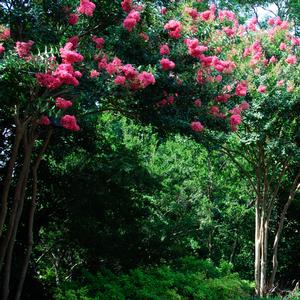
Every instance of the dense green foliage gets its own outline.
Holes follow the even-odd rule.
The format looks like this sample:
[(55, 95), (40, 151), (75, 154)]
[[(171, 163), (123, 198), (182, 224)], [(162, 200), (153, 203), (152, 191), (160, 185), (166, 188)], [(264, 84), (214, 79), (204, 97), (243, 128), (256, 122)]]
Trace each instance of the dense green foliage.
[(54, 298), (58, 300), (75, 300), (108, 299), (123, 300), (127, 299), (138, 300), (142, 299), (153, 300), (165, 300), (186, 299), (209, 300), (222, 299), (226, 300), (245, 299), (250, 295), (251, 288), (248, 282), (242, 280), (235, 274), (230, 274), (231, 265), (224, 262), (218, 268), (213, 265), (211, 261), (197, 260), (191, 257), (186, 257), (170, 267), (166, 265), (147, 269), (134, 269), (127, 275), (123, 275), (117, 276), (107, 270), (94, 276), (90, 274), (85, 274), (81, 277), (86, 279), (82, 282), (75, 282), (64, 289), (57, 292)]
[[(67, 26), (68, 18), (65, 6), (75, 7), (79, 1), (0, 1), (0, 23), (11, 27), (12, 39), (34, 40), (33, 52), (42, 60), (25, 61), (18, 58), (12, 45), (5, 46), (7, 59), (0, 62), (0, 180), (2, 189), (16, 128), (13, 118), (16, 104), (27, 108), (19, 115), (25, 118), (28, 111), (43, 113), (47, 109), (54, 131), (50, 145), (42, 160), (38, 173), (37, 209), (33, 227), (34, 245), (22, 299), (91, 300), (121, 300), (250, 299), (254, 294), (254, 256), (256, 191), (250, 183), (257, 180), (266, 200), (278, 186), (270, 214), (268, 251), (272, 252), (272, 246), (282, 211), (290, 194), (290, 189), (298, 170), (300, 158), (300, 125), (299, 120), (300, 70), (285, 63), (287, 54), (279, 49), (279, 45), (286, 37), (284, 31), (279, 31), (272, 39), (262, 38), (262, 46), (268, 59), (274, 54), (278, 59), (278, 65), (258, 66), (256, 75), (246, 60), (238, 66), (235, 82), (246, 78), (250, 85), (245, 99), (250, 105), (250, 109), (242, 114), (243, 124), (236, 133), (231, 133), (229, 124), (207, 112), (220, 86), (214, 83), (205, 86), (193, 86), (196, 67), (181, 43), (174, 43), (171, 51), (180, 77), (171, 76), (160, 68), (158, 44), (172, 42), (163, 28), (166, 19), (158, 13), (163, 4), (177, 17), (191, 1), (145, 1), (148, 5), (138, 29), (148, 31), (150, 42), (143, 41), (137, 30), (129, 34), (120, 25), (124, 17), (119, 1), (94, 1), (98, 7), (93, 18), (81, 18), (75, 27)], [(54, 106), (54, 95), (49, 101), (31, 74), (45, 69), (46, 61), (51, 54), (58, 54), (60, 48), (74, 33), (81, 36), (79, 48), (88, 63), (78, 67), (86, 70), (78, 88), (68, 88), (64, 95), (73, 99), (74, 107), (67, 111), (72, 114), (77, 112), (81, 130), (75, 133), (65, 132), (59, 122), (60, 113)], [(296, 193), (287, 213), (278, 254), (279, 265), (274, 294), (287, 300), (300, 299), (298, 284), (300, 277), (300, 195)], [(90, 39), (93, 34), (104, 37), (107, 41), (106, 50), (111, 60), (116, 54), (126, 63), (133, 63), (139, 71), (152, 71), (160, 81), (147, 89), (132, 93), (113, 84), (113, 77), (106, 74), (92, 80), (87, 73), (98, 64), (92, 59), (96, 49)], [(16, 289), (27, 247), (28, 216), (32, 206), (31, 190), (35, 183), (30, 170), (24, 207), (12, 260), (11, 291)], [(222, 60), (228, 55), (236, 62), (241, 59), (245, 46), (250, 46), (256, 39), (256, 33), (251, 33), (243, 45), (239, 38), (218, 40), (218, 33), (212, 37), (225, 48)], [(268, 7), (269, 1), (244, 0), (224, 1), (216, 1), (218, 6), (235, 10), (241, 19), (247, 19), (257, 7)], [(282, 1), (279, 14), (295, 22), (295, 32), (299, 27), (299, 2), (291, 0)], [(11, 191), (17, 186), (25, 155), (21, 146), (12, 177)], [(162, 99), (164, 89), (176, 97), (175, 106), (167, 105), (158, 110), (157, 102)], [(188, 123), (194, 118), (203, 120), (208, 128), (201, 134), (192, 131)], [(40, 125), (38, 130), (39, 138), (33, 146), (38, 151), (48, 130)], [(286, 85), (293, 88), (294, 93), (276, 87), (278, 79), (287, 79)], [(207, 38), (214, 28), (211, 24), (201, 28), (201, 38)], [(228, 111), (241, 101), (235, 94), (231, 103), (223, 103)], [(261, 83), (275, 88), (263, 94), (256, 92)], [(193, 3), (200, 10), (208, 8), (208, 2)], [(200, 108), (193, 103), (199, 96), (204, 104)], [(36, 92), (38, 97), (27, 106), (28, 100)], [(280, 175), (287, 159), (286, 174)], [(14, 4), (9, 11), (4, 2)], [(232, 52), (230, 42), (237, 44)], [(224, 75), (226, 83), (230, 83), (230, 78)], [(10, 194), (9, 205), (14, 200)], [(269, 260), (268, 273), (272, 267)]]

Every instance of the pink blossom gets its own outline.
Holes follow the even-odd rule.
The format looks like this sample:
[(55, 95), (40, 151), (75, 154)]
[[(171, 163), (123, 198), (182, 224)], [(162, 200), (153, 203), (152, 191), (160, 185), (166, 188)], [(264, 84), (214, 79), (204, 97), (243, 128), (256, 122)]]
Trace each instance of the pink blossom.
[(140, 20), (141, 19), (140, 16), (139, 12), (135, 10), (132, 10), (127, 16), (123, 22), (123, 27), (130, 32), (137, 24)]
[(47, 126), (48, 125), (52, 124), (51, 123), (48, 117), (49, 116), (42, 116), (37, 122), (38, 124)]
[(194, 105), (197, 107), (201, 107), (202, 103), (200, 99), (197, 99), (194, 101)]
[(287, 30), (289, 27), (289, 25), (288, 21), (283, 21), (280, 26), (281, 29), (283, 30)]
[(214, 115), (212, 116), (217, 116), (219, 113), (219, 107), (217, 106), (212, 106), (210, 109), (210, 114)]
[(277, 82), (277, 86), (279, 86), (279, 87), (283, 85), (285, 82), (285, 80), (280, 80)]
[(98, 68), (101, 69), (106, 69), (108, 64), (107, 58), (105, 57), (101, 59), (100, 60), (98, 63)]
[(160, 48), (160, 54), (163, 55), (168, 55), (170, 54), (170, 50), (167, 44), (163, 44), (165, 45), (161, 45)]
[(231, 92), (232, 90), (232, 86), (230, 85), (225, 85), (222, 89), (223, 92)]
[(244, 83), (239, 83), (236, 88), (236, 95), (239, 96), (246, 96), (247, 92), (247, 85), (243, 84)]
[(15, 48), (19, 57), (22, 58), (26, 58), (30, 57), (30, 50), (34, 42), (30, 40), (31, 41), (26, 42), (22, 42), (18, 41), (16, 42), (16, 46)]
[(101, 49), (103, 46), (105, 42), (105, 39), (101, 37), (99, 37), (93, 36), (92, 39), (93, 42), (95, 42), (96, 46), (97, 49)]
[(131, 64), (127, 64), (125, 65), (124, 65), (121, 69), (127, 79), (131, 79), (135, 78), (138, 74), (138, 72)]
[(266, 91), (266, 86), (261, 85), (261, 86), (258, 87), (258, 92), (261, 93), (265, 93)]
[(81, 73), (79, 72), (75, 72), (71, 64), (60, 64), (57, 68), (53, 75), (57, 77), (58, 77), (62, 84), (77, 86), (79, 85), (79, 83), (76, 77), (80, 77), (81, 75)]
[(160, 62), (162, 69), (166, 71), (167, 70), (171, 70), (175, 68), (175, 63), (172, 61), (166, 58), (164, 58), (160, 60)]
[(251, 53), (251, 49), (249, 48), (245, 48), (243, 54), (244, 57), (246, 57), (250, 55)]
[(150, 85), (154, 85), (155, 83), (155, 79), (152, 73), (147, 72), (143, 71), (142, 73), (138, 75), (138, 79), (139, 79), (143, 87), (144, 88), (145, 88)]
[(56, 89), (62, 85), (63, 83), (60, 79), (53, 75), (49, 73), (37, 73), (35, 76), (38, 82), (42, 87), (46, 87), (48, 89), (52, 90)]
[(196, 80), (199, 84), (203, 84), (205, 81), (203, 74), (203, 72), (200, 68), (197, 72)]
[(55, 102), (55, 106), (60, 109), (67, 109), (73, 105), (74, 104), (70, 101), (60, 97), (57, 97)]
[(160, 12), (163, 16), (164, 15), (168, 12), (167, 11), (166, 7), (162, 7), (160, 10)]
[(64, 127), (66, 129), (73, 131), (79, 131), (80, 129), (80, 128), (77, 123), (76, 118), (75, 116), (70, 115), (66, 115), (62, 117), (60, 121), (62, 127)]
[(123, 22), (123, 27), (130, 32), (131, 30), (132, 32), (132, 29), (136, 26), (137, 22), (135, 19), (131, 18), (128, 18), (127, 16)]
[(73, 48), (73, 44), (72, 43), (68, 43), (63, 47), (65, 48), (60, 48), (59, 51), (60, 52), (63, 63), (68, 64), (72, 64), (78, 62), (82, 62), (84, 58), (83, 57), (83, 56), (75, 51), (71, 50)]
[(140, 35), (139, 36), (145, 41), (148, 41), (149, 39), (149, 37), (146, 33), (142, 32), (138, 34)]
[(292, 44), (296, 46), (300, 46), (300, 38), (294, 37), (292, 37), (291, 42)]
[(90, 74), (90, 78), (94, 78), (99, 77), (100, 73), (96, 70), (91, 70)]
[(190, 17), (192, 17), (192, 19), (197, 19), (199, 15), (198, 11), (196, 10), (198, 9), (187, 7), (185, 8), (185, 12), (189, 14)]
[(229, 37), (233, 37), (236, 33), (236, 29), (228, 27), (224, 27), (223, 30), (224, 33)]
[(239, 107), (241, 110), (245, 110), (249, 109), (250, 106), (248, 102), (244, 101), (239, 105)]
[(285, 43), (281, 43), (279, 48), (280, 48), (281, 51), (283, 51), (287, 49), (287, 45)]
[(168, 104), (168, 101), (165, 99), (160, 100), (158, 103), (157, 101), (157, 106), (162, 107)]
[(232, 128), (233, 131), (237, 130), (236, 129), (236, 125), (240, 125), (242, 120), (240, 115), (239, 114), (235, 114), (231, 116), (230, 119), (230, 124)]
[(1, 44), (0, 45), (0, 54), (2, 54), (5, 50), (4, 46)]
[(198, 39), (194, 38), (196, 39), (187, 39), (184, 41), (188, 48), (189, 54), (194, 57), (199, 59), (203, 52), (207, 51), (209, 49), (205, 46), (203, 46), (199, 45), (199, 43)]
[(132, 0), (124, 0), (121, 2), (121, 6), (124, 12), (129, 13), (131, 11), (132, 7)]
[(119, 75), (117, 76), (116, 77), (114, 81), (115, 84), (118, 85), (124, 85), (126, 81), (126, 77), (124, 76)]
[(168, 31), (169, 36), (176, 39), (180, 38), (181, 34), (182, 28), (181, 22), (173, 20), (170, 20), (166, 25), (165, 23), (164, 29)]
[(221, 82), (223, 78), (222, 75), (217, 75), (215, 79), (217, 82)]
[(69, 17), (69, 21), (68, 21), (70, 25), (74, 25), (77, 24), (78, 20), (79, 20), (79, 16), (76, 14), (70, 14)]
[(168, 104), (173, 105), (174, 103), (174, 96), (172, 95), (168, 97), (167, 100)]
[(193, 131), (198, 132), (202, 132), (204, 130), (204, 126), (198, 121), (195, 121), (191, 123), (190, 126)]
[(224, 94), (216, 96), (215, 100), (218, 102), (226, 103), (230, 98), (232, 96), (228, 94)]
[(87, 16), (93, 16), (93, 13), (96, 7), (96, 5), (92, 2), (88, 0), (80, 0), (80, 5), (77, 9), (78, 12)]
[(268, 21), (268, 23), (270, 26), (274, 26), (275, 24), (275, 19), (274, 18), (270, 18)]
[(119, 58), (115, 57), (111, 63), (106, 64), (105, 70), (111, 75), (116, 73), (119, 72), (122, 66), (122, 62)]
[(229, 110), (230, 114), (233, 115), (240, 115), (242, 111), (241, 107), (239, 106), (234, 107), (233, 109)]
[(4, 41), (8, 39), (9, 37), (10, 39), (11, 33), (11, 32), (9, 28), (5, 28), (7, 29), (4, 29), (4, 31), (0, 33), (0, 40)]
[(74, 46), (69, 49), (71, 50), (75, 50), (78, 46), (79, 41), (79, 37), (77, 36), (74, 36), (70, 37), (67, 41), (67, 43), (72, 43), (73, 45)]
[(285, 61), (289, 64), (296, 64), (297, 63), (297, 59), (296, 56), (293, 55), (289, 55), (287, 59)]
[(277, 60), (275, 56), (272, 56), (269, 61), (269, 63), (275, 63)]

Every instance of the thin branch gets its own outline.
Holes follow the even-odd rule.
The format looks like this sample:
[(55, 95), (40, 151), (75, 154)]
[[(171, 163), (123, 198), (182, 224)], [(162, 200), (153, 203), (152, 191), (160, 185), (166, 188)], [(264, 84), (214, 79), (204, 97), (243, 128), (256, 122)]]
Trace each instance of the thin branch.
[(253, 189), (257, 196), (258, 195), (259, 195), (257, 188), (256, 188), (254, 183), (251, 178), (251, 176), (241, 165), (230, 152), (227, 152), (227, 151), (223, 149), (223, 152), (230, 157), (233, 163), (236, 164), (236, 165), (241, 172), (246, 176)]

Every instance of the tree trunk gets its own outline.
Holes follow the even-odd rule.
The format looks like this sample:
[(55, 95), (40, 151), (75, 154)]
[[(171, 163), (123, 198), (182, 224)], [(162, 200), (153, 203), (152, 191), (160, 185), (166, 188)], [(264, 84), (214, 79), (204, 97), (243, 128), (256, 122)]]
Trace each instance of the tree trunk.
[(260, 279), (261, 271), (261, 267), (260, 263), (261, 259), (261, 237), (260, 232), (261, 224), (260, 226), (261, 218), (261, 213), (260, 200), (258, 197), (256, 200), (256, 208), (255, 227), (255, 289), (256, 295), (259, 295), (260, 291), (260, 284), (261, 280)]
[(272, 262), (273, 266), (272, 268), (272, 272), (270, 282), (270, 288), (274, 287), (274, 284), (278, 266), (278, 250), (279, 240), (280, 240), (283, 229), (283, 227), (287, 211), (290, 205), (294, 198), (296, 192), (300, 187), (300, 183), (298, 183), (300, 176), (300, 171), (299, 171), (292, 185), (289, 195), (288, 199), (281, 213), (279, 222), (273, 245)]
[(30, 165), (31, 150), (27, 145), (27, 141), (24, 140), (27, 138), (25, 133), (23, 137), (24, 143), (24, 156), (23, 163), (19, 176), (16, 186), (13, 201), (13, 205), (8, 223), (7, 230), (5, 237), (2, 237), (2, 240), (0, 242), (0, 272), (1, 272), (6, 254), (7, 248), (10, 240), (12, 236), (15, 222), (20, 202), (22, 195), (23, 185), (26, 175), (29, 171)]
[(19, 148), (24, 132), (24, 125), (17, 122), (16, 127), (16, 134), (14, 142), (10, 159), (8, 164), (8, 168), (5, 180), (4, 180), (2, 193), (1, 198), (0, 224), (0, 239), (2, 236), (3, 228), (6, 218), (8, 206), (7, 202), (12, 179), (14, 168), (18, 155)]
[(1, 251), (1, 260), (3, 261), (6, 256), (5, 267), (3, 277), (3, 281), (2, 300), (7, 300), (9, 295), (9, 289), (11, 272), (12, 256), (17, 232), (20, 220), (22, 214), (27, 182), (30, 168), (31, 155), (33, 146), (34, 140), (30, 140), (29, 143), (26, 136), (24, 138), (24, 163), (16, 190), (14, 201), (14, 205), (15, 209), (11, 215), (10, 224), (8, 231), (8, 234), (4, 242), (3, 253)]
[(15, 300), (20, 300), (23, 289), (24, 282), (25, 280), (32, 251), (34, 242), (33, 239), (33, 231), (34, 217), (36, 209), (37, 201), (37, 173), (42, 157), (46, 150), (50, 140), (53, 131), (50, 127), (46, 139), (34, 164), (32, 168), (33, 185), (32, 190), (32, 197), (31, 206), (29, 214), (28, 237), (28, 242), (26, 254), (23, 265), (19, 282), (16, 293)]
[(269, 221), (266, 216), (266, 212), (264, 211), (262, 212), (261, 225), (261, 238), (260, 236), (261, 244), (261, 257), (260, 266), (261, 264), (260, 270), (261, 274), (260, 275), (260, 283), (259, 296), (263, 297), (266, 293), (266, 287), (267, 279), (266, 281), (267, 271), (267, 256), (268, 236), (268, 225)]

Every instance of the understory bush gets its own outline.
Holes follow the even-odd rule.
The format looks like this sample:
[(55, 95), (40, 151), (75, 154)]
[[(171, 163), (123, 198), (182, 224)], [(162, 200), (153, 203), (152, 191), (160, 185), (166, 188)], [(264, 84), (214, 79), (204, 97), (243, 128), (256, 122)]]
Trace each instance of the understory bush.
[(173, 264), (133, 269), (127, 274), (115, 275), (110, 270), (105, 269), (95, 275), (85, 271), (78, 279), (66, 284), (55, 292), (55, 300), (103, 300), (123, 300), (127, 299), (134, 300), (181, 300), (186, 299), (211, 300), (222, 299), (226, 300), (243, 299), (250, 297), (252, 288), (250, 283), (240, 279), (238, 275), (231, 272), (232, 265), (226, 262), (221, 262), (219, 267), (215, 266), (210, 260), (201, 260), (191, 257), (186, 257)]

